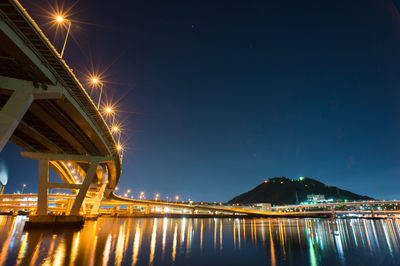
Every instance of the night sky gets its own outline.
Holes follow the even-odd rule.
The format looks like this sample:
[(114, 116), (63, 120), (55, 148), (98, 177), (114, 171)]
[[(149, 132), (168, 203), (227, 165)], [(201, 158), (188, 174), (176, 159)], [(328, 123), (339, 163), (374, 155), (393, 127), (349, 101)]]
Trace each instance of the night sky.
[[(238, 194), (249, 190), (269, 177), (284, 176), (291, 178), (306, 176), (361, 194), (384, 199), (400, 199), (400, 14), (392, 0), (270, 1), (168, 1), (139, 0), (115, 1), (81, 0), (72, 8), (72, 38), (68, 41), (64, 58), (81, 80), (93, 68), (104, 72), (106, 98), (118, 101), (125, 128), (126, 147), (121, 178), (119, 185), (120, 190), (131, 189), (136, 199), (142, 190), (149, 199), (159, 192), (161, 197), (178, 195), (183, 199), (191, 198), (196, 201), (227, 201)], [(10, 183), (5, 192), (15, 192), (25, 181), (28, 185), (25, 191), (37, 191), (37, 161), (19, 158), (19, 148), (10, 142), (0, 156), (1, 161), (7, 165)], [(22, 0), (22, 4), (41, 27), (50, 40), (60, 49), (63, 36), (48, 26), (44, 11), (55, 5), (53, 1)], [(64, 6), (69, 7), (75, 2), (66, 1)]]

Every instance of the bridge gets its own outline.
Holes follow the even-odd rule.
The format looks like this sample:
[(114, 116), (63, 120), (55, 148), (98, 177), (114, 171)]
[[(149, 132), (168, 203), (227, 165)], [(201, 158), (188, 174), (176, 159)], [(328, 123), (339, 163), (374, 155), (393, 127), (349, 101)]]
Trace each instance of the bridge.
[[(75, 197), (68, 214), (73, 215), (79, 215), (84, 201), (88, 198), (93, 198), (92, 211), (96, 212), (103, 197), (111, 197), (120, 177), (121, 171), (121, 159), (118, 147), (106, 122), (81, 84), (57, 51), (45, 36), (38, 26), (17, 1), (11, 0), (0, 0), (0, 146), (0, 152), (9, 140), (25, 150), (21, 155), (38, 161), (39, 168), (38, 177), (37, 216), (46, 216), (48, 212), (48, 189), (70, 189)], [(49, 168), (55, 171), (63, 182), (49, 183)]]
[[(34, 209), (37, 216), (31, 216), (29, 221), (46, 221), (49, 212), (70, 216), (99, 215), (101, 205), (115, 206), (114, 212), (118, 212), (119, 206), (128, 206), (132, 213), (134, 206), (144, 206), (144, 213), (149, 213), (152, 208), (170, 208), (188, 210), (193, 213), (203, 211), (214, 213), (218, 211), (227, 213), (253, 214), (257, 211), (237, 209), (217, 208), (184, 204), (132, 200), (116, 196), (113, 192), (121, 176), (121, 153), (110, 129), (100, 112), (72, 71), (32, 18), (16, 0), (0, 0), (0, 153), (9, 140), (24, 149), (21, 156), (38, 161), (38, 193), (34, 195), (1, 195), (1, 206), (6, 209)], [(57, 183), (49, 182), (49, 168), (55, 171), (62, 181)], [(71, 195), (49, 194), (49, 190), (66, 189), (73, 191)]]
[(277, 206), (271, 207), (272, 211), (280, 213), (292, 213), (315, 214), (325, 215), (326, 214), (331, 214), (332, 219), (338, 215), (360, 215), (364, 217), (376, 218), (377, 217), (382, 216), (386, 217), (400, 215), (400, 201), (395, 200), (389, 201), (376, 200), (374, 201), (367, 201), (345, 202), (320, 203), (312, 204), (291, 205)]
[[(72, 217), (70, 221), (76, 221), (76, 217), (83, 217), (77, 221), (82, 222), (85, 217), (96, 217), (100, 215), (128, 215), (126, 216), (157, 214), (163, 215), (168, 212), (192, 215), (240, 215), (244, 216), (295, 217), (344, 213), (346, 211), (337, 209), (344, 204), (327, 204), (311, 206), (298, 205), (273, 207), (271, 211), (256, 210), (237, 206), (216, 206), (185, 204), (157, 201), (134, 200), (121, 197), (113, 194), (121, 174), (121, 151), (102, 115), (72, 71), (30, 16), (16, 0), (0, 0), (0, 153), (9, 140), (22, 148), (21, 156), (38, 161), (39, 169), (37, 177), (38, 187), (38, 194), (22, 194), (0, 195), (0, 211), (13, 211), (28, 210), (36, 214), (29, 217), (31, 223), (53, 221), (55, 217)], [(60, 177), (61, 183), (49, 182), (49, 169), (53, 170)], [(389, 204), (388, 202), (346, 203), (346, 206), (357, 206), (383, 204)], [(66, 189), (71, 190), (71, 194), (49, 194), (49, 190)], [(357, 210), (361, 213), (379, 214), (371, 206), (369, 210)], [(397, 206), (398, 202), (389, 203)], [(397, 210), (391, 213), (396, 214)]]

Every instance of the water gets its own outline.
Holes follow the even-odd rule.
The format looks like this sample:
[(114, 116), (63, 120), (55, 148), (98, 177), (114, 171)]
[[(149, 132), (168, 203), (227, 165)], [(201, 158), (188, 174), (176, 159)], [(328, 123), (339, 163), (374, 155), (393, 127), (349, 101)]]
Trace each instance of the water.
[(337, 220), (333, 222), (322, 219), (193, 219), (141, 218), (101, 218), (97, 221), (87, 221), (83, 229), (76, 231), (64, 230), (60, 231), (42, 230), (22, 231), (26, 217), (0, 216), (0, 265), (13, 265), (17, 264), (32, 265), (220, 265), (394, 265), (400, 265), (400, 220)]

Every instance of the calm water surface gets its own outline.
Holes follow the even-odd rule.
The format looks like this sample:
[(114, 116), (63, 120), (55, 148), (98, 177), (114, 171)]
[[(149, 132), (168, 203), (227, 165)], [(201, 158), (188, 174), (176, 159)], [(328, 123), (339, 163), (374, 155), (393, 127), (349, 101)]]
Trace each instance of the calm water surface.
[(88, 221), (80, 231), (48, 231), (38, 230), (23, 232), (25, 217), (0, 216), (0, 265), (153, 265), (269, 265), (400, 265), (400, 220), (337, 220), (333, 222), (321, 219), (188, 219), (146, 218), (142, 219), (130, 218), (102, 218), (97, 221)]

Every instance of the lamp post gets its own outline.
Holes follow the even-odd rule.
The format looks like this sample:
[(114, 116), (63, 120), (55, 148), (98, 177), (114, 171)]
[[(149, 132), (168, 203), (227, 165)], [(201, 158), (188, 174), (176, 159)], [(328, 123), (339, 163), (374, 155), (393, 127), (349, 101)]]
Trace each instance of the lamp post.
[[(103, 84), (99, 79), (98, 77), (93, 77), (91, 81), (92, 81), (92, 84), (97, 87), (98, 83), (100, 86), (100, 93), (98, 102), (97, 109), (99, 109), (101, 100), (102, 92), (103, 88)], [(112, 111), (110, 108), (110, 112)]]
[(107, 115), (111, 115), (112, 117), (111, 125), (114, 125), (115, 123), (115, 111), (112, 107), (108, 106), (105, 109), (105, 111)]
[(23, 184), (22, 187), (21, 194), (23, 194), (24, 189), (26, 186), (26, 184)]
[(71, 26), (71, 21), (64, 18), (63, 16), (59, 15), (57, 16), (56, 17), (56, 21), (61, 24), (65, 22), (67, 23), (67, 32), (64, 42), (63, 47), (60, 54), (60, 55), (62, 59), (63, 55), (67, 41), (69, 34)]

